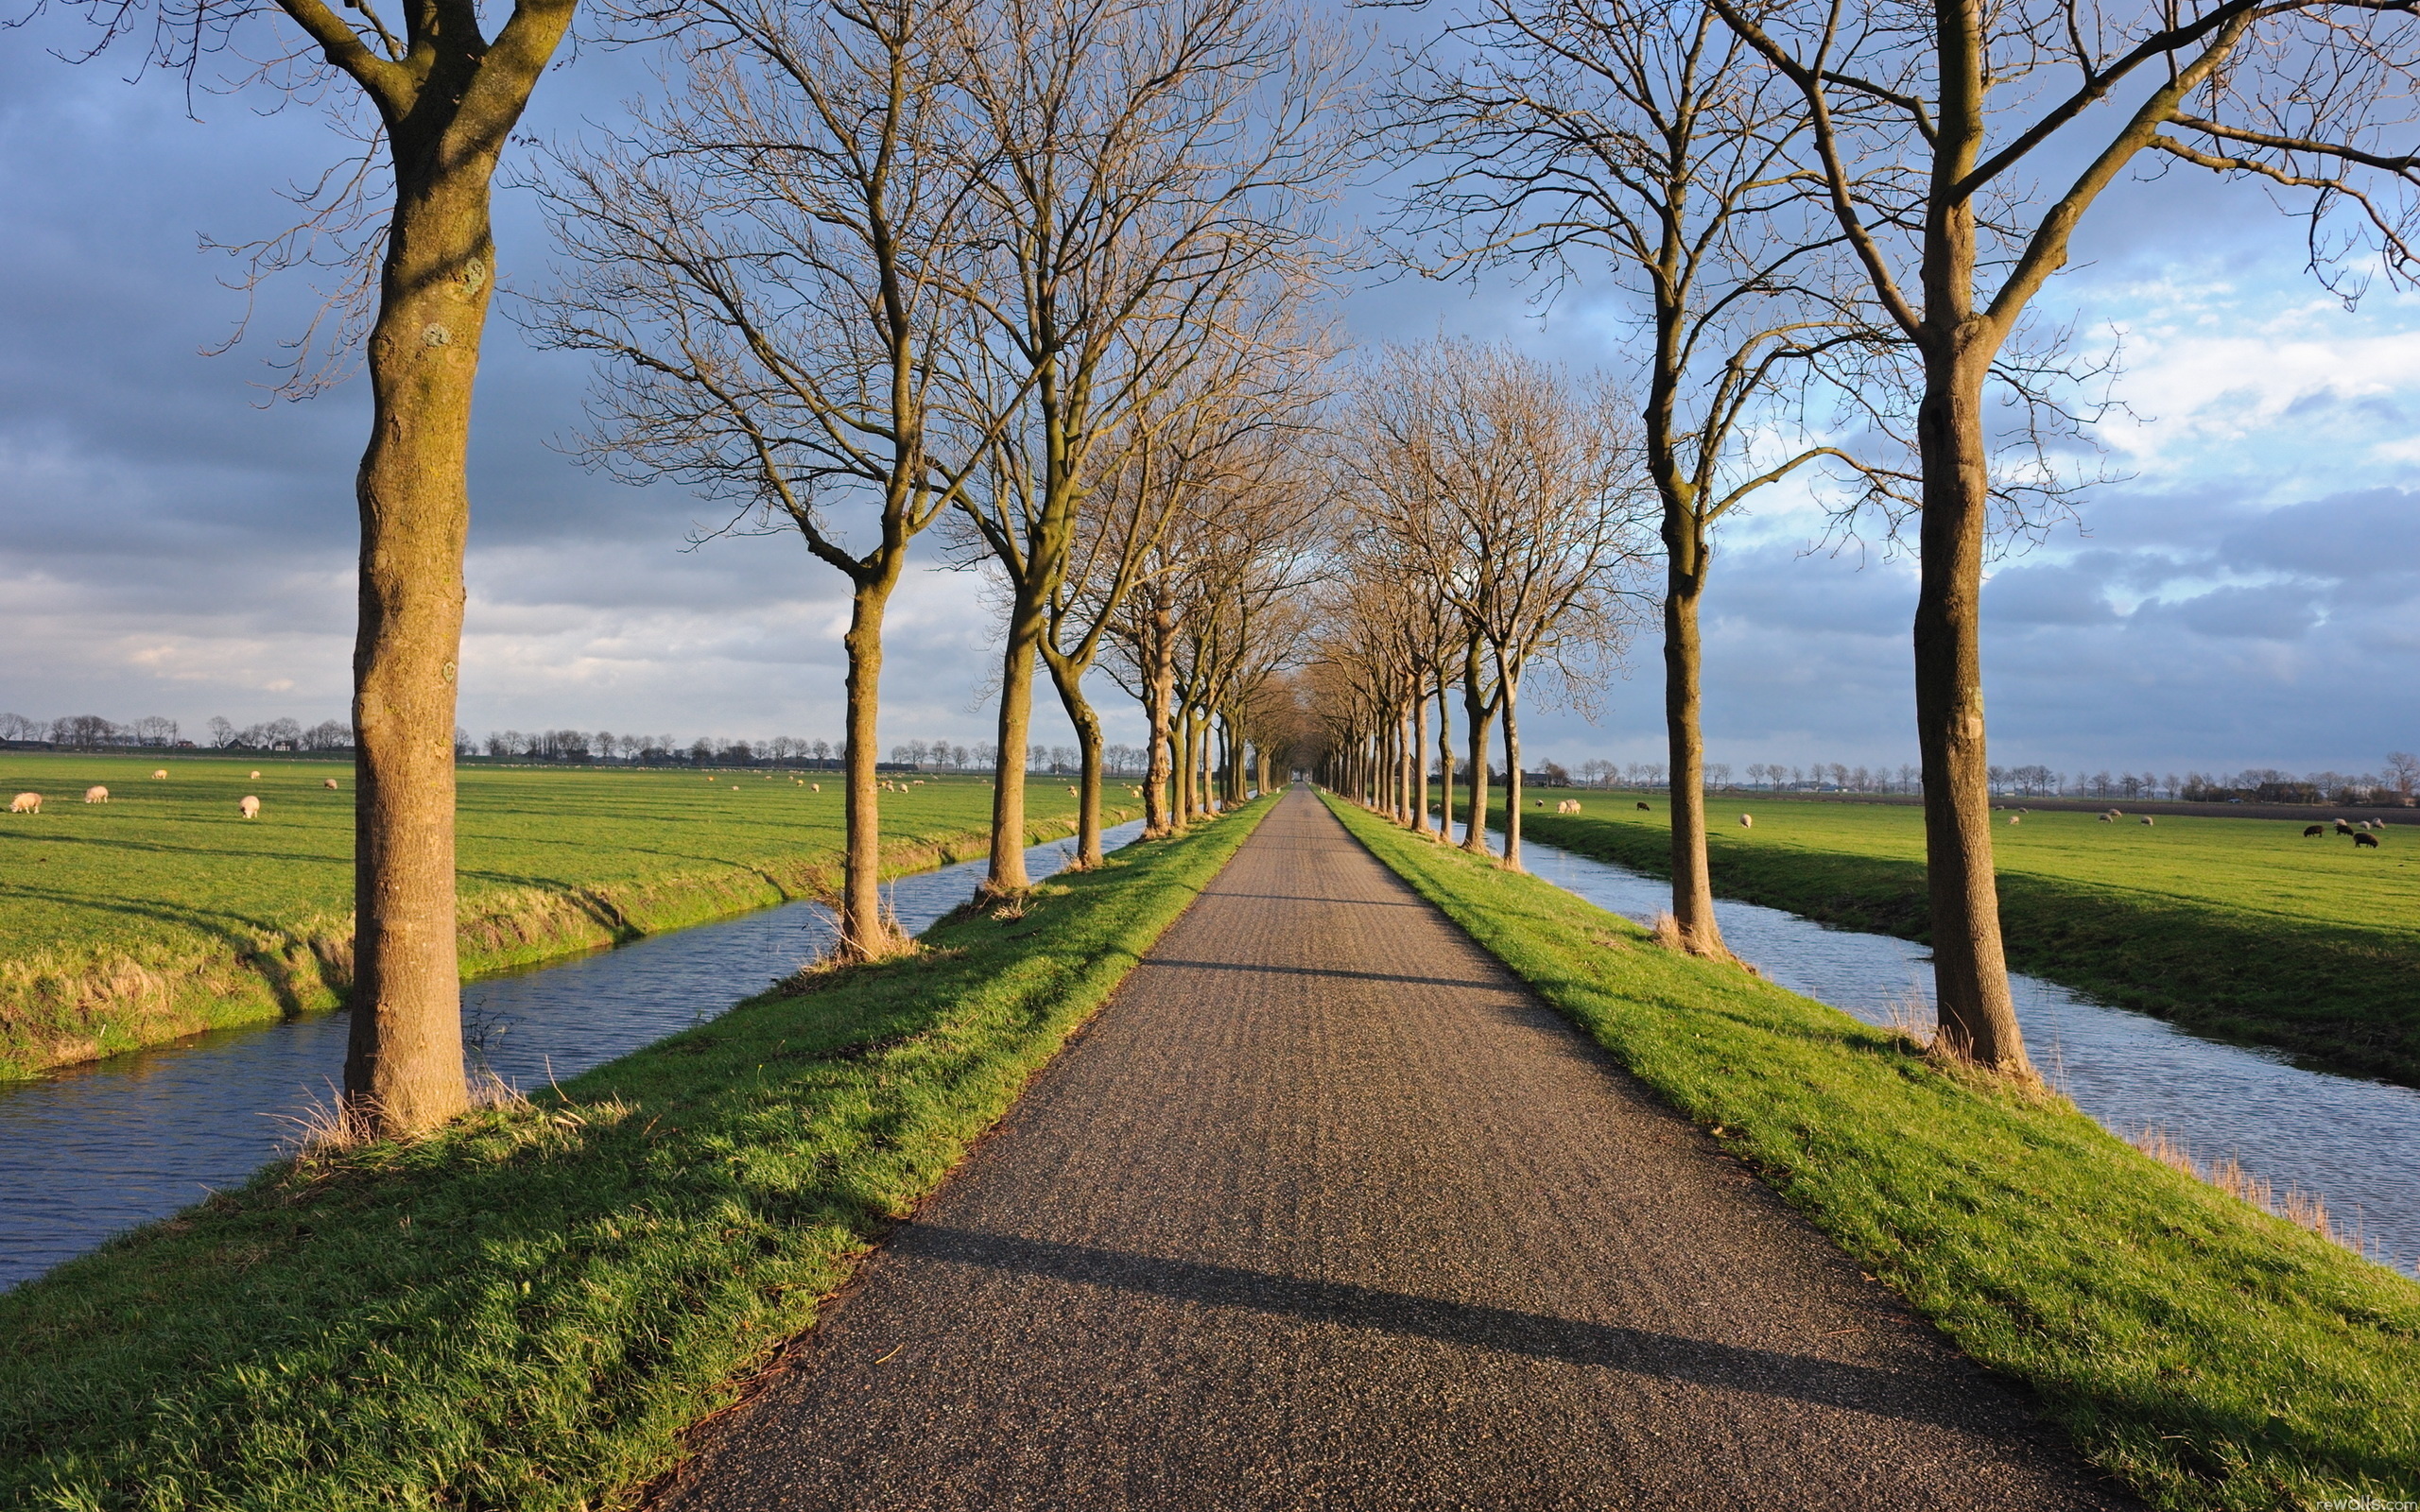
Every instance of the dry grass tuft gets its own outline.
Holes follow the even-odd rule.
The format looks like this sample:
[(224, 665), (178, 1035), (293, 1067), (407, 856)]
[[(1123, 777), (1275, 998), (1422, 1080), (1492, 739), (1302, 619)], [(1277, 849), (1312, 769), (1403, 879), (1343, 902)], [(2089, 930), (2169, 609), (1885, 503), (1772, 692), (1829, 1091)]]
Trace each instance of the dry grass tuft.
[(2130, 1139), (2130, 1143), (2150, 1157), (2259, 1210), (2284, 1219), (2355, 1252), (2361, 1253), (2361, 1246), (2333, 1223), (2322, 1196), (2289, 1186), (2281, 1190), (2245, 1169), (2235, 1157), (2205, 1162), (2198, 1160), (2164, 1128), (2149, 1125)]
[[(315, 1097), (297, 1113), (268, 1115), (287, 1127), (278, 1143), (281, 1152), (302, 1165), (315, 1164), (382, 1140), (366, 1105), (349, 1101), (330, 1083), (325, 1098)], [(527, 1096), (486, 1065), (475, 1066), (465, 1079), (470, 1111), (517, 1113), (533, 1108)]]
[(1659, 912), (1651, 924), (1651, 935), (1655, 944), (1665, 949), (1685, 954), (1688, 952), (1689, 942), (1676, 917), (1668, 912)]

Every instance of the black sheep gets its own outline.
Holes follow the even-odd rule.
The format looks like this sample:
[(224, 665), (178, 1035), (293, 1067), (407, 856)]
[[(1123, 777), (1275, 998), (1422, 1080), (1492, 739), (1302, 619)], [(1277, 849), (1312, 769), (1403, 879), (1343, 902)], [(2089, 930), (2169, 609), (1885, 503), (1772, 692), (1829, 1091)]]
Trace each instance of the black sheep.
[(2323, 835), (2325, 832), (2325, 826), (2322, 824), (2314, 824), (2308, 827), (2303, 833), (2305, 837), (2311, 837)]
[(1643, 801), (1635, 803), (1635, 808), (1639, 811), (1647, 811), (1651, 812), (1651, 805)]
[(2373, 833), (2357, 833), (2354, 836), (2356, 848), (2367, 847), (2372, 848), (2377, 848), (2380, 843), (2377, 836)]
[(2334, 820), (2336, 832), (2341, 834), (2352, 834), (2357, 833), (2351, 824), (2340, 817)]

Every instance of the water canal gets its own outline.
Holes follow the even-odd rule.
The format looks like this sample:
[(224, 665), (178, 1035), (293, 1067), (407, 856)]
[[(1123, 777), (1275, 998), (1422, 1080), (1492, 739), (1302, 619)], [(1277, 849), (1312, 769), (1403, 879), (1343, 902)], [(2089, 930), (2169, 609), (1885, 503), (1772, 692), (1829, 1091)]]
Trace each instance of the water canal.
[[(2420, 1278), (2420, 1090), (2300, 1068), (2278, 1053), (2205, 1040), (2149, 1016), (2099, 1004), (2049, 982), (2015, 973), (2011, 980), (2030, 1055), (2046, 1078), (2093, 1118), (2123, 1138), (2160, 1128), (2204, 1162), (2232, 1156), (2273, 1187), (2319, 1194), (2345, 1237), (2374, 1258)], [(1882, 1027), (1910, 1016), (1927, 1024), (1933, 1018), (1932, 973), (1926, 948), (1892, 936), (1835, 929), (1781, 910), (1721, 900), (1716, 913), (1727, 945), (1773, 982)], [(1669, 884), (1616, 865), (1565, 851), (1523, 836), (1523, 860), (1529, 871), (1576, 895), (1643, 924), (1670, 908)]]
[[(349, 1020), (343, 1011), (215, 1033), (67, 1069), (38, 1081), (0, 1086), (0, 1288), (16, 1283), (92, 1248), (113, 1233), (169, 1215), (215, 1190), (238, 1184), (277, 1153), (302, 1109), (327, 1099), (341, 1074)], [(474, 1057), (523, 1090), (582, 1072), (717, 1014), (766, 988), (818, 954), (833, 936), (832, 915), (820, 903), (799, 902), (464, 985), (462, 1009)], [(918, 933), (972, 895), (986, 868), (977, 860), (900, 878), (884, 888), (903, 927)], [(1074, 854), (1073, 840), (1030, 847), (1026, 865), (1036, 881), (1059, 871)], [(1141, 834), (1141, 820), (1105, 831), (1104, 845), (1114, 850)]]

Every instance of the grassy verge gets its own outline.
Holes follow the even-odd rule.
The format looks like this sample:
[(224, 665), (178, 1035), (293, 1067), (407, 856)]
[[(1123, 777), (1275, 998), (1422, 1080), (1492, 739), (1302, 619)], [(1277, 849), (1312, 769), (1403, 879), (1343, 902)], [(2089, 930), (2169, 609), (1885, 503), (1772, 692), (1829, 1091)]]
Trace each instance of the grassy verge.
[(735, 1399), (738, 1381), (802, 1328), (889, 1225), (930, 1191), (1238, 847), (1270, 805), (1265, 799), (1177, 841), (1129, 847), (1099, 871), (1053, 881), (1016, 920), (960, 916), (928, 930), (918, 956), (823, 977), (801, 995), (769, 994), (515, 1108), (473, 1115), (437, 1138), (268, 1169), (251, 1182), (0, 1297), (0, 1503), (58, 1508), (594, 1508), (673, 1463), (683, 1430)]
[[(2303, 838), (2304, 821), (2161, 816), (2155, 826), (2100, 823), (2093, 814), (2031, 812), (1994, 832), (2004, 936), (2011, 965), (2115, 1005), (2153, 1014), (2213, 1037), (2282, 1048), (2325, 1068), (2420, 1085), (2420, 830), (2395, 828), (2378, 850), (2356, 850), (2345, 837)], [(1832, 804), (1726, 794), (1708, 848), (1719, 892), (1834, 924), (1923, 940), (1928, 933), (1921, 810), (1903, 806)], [(1668, 875), (1668, 814), (1661, 794), (1641, 814), (1631, 795), (1588, 797), (1583, 816), (1525, 815), (1525, 835), (1658, 876)], [(1754, 811), (1754, 829), (1737, 828), (1733, 811)]]
[(1947, 1073), (1903, 1040), (1736, 971), (1654, 948), (1636, 926), (1541, 882), (1415, 838), (1340, 802), (1332, 806), (1369, 848), (1674, 1107), (1715, 1135), (1869, 1271), (1893, 1287), (1975, 1360), (2024, 1381), (2090, 1458), (2165, 1508), (2261, 1508), (2361, 1496), (2399, 1499), (2420, 1495), (2420, 1286), (2146, 1158), (2060, 1100)]
[[(8, 816), (0, 841), (0, 1076), (21, 1075), (196, 1032), (336, 1006), (351, 976), (352, 804), (350, 764), (165, 757), (168, 780), (152, 781), (156, 757), (11, 754), (0, 758), (0, 786), (43, 791), (43, 814)], [(466, 978), (828, 891), (842, 841), (838, 783), (759, 773), (466, 767), (459, 775), (460, 952)], [(904, 873), (982, 853), (992, 794), (980, 778), (943, 776), (883, 797), (887, 867)], [(1029, 841), (1064, 835), (1070, 817), (1037, 803)], [(264, 799), (259, 821), (241, 820), (235, 800), (249, 792)], [(106, 806), (73, 800), (95, 782), (111, 789)]]

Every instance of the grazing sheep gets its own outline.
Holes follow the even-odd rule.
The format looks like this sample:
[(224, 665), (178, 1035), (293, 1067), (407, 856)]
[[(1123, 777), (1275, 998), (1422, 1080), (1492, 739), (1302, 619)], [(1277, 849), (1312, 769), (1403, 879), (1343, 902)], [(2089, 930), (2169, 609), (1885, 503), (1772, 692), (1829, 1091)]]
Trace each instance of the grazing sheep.
[(151, 780), (158, 781), (165, 781), (168, 775), (166, 769), (156, 769), (151, 775)]
[(256, 769), (249, 772), (249, 780), (258, 780), (261, 776), (261, 772)]
[(257, 817), (261, 808), (260, 799), (255, 796), (247, 795), (239, 801), (239, 813), (242, 818), (249, 820)]
[(333, 791), (340, 789), (338, 782), (333, 778), (323, 779), (323, 788)]
[(810, 784), (810, 788), (811, 792), (820, 793), (820, 782)]
[(2342, 817), (2338, 817), (2333, 822), (2337, 833), (2341, 834), (2351, 834), (2356, 833), (2351, 825)]
[(40, 814), (43, 798), (39, 793), (24, 792), (16, 795), (13, 799), (10, 810), (11, 814), (24, 813)]
[(2147, 815), (2141, 816), (2139, 821), (2142, 826), (2152, 826), (2154, 822), (2152, 816)]
[(2315, 837), (2325, 834), (2326, 827), (2323, 824), (2312, 824), (2306, 828), (2303, 833), (2304, 837)]
[(1075, 786), (1071, 785), (1067, 788), (1070, 796), (1079, 796), (1079, 789)]
[(1753, 828), (1753, 816), (1744, 813), (1739, 816), (1739, 823), (1742, 828)]
[(2014, 814), (2009, 816), (2009, 824), (2013, 826), (2019, 823), (2022, 816)]
[(88, 804), (107, 804), (110, 797), (108, 789), (104, 786), (96, 784), (87, 789), (83, 797), (83, 801)]
[(1635, 809), (1639, 811), (1648, 812), (1651, 812), (1651, 805), (1644, 801), (1635, 802)]
[(2356, 848), (2377, 848), (2380, 844), (2376, 834), (2366, 832), (2355, 833), (2354, 840)]
[(2110, 815), (2106, 813), (2098, 816), (2098, 822), (2108, 823), (2113, 822)]

